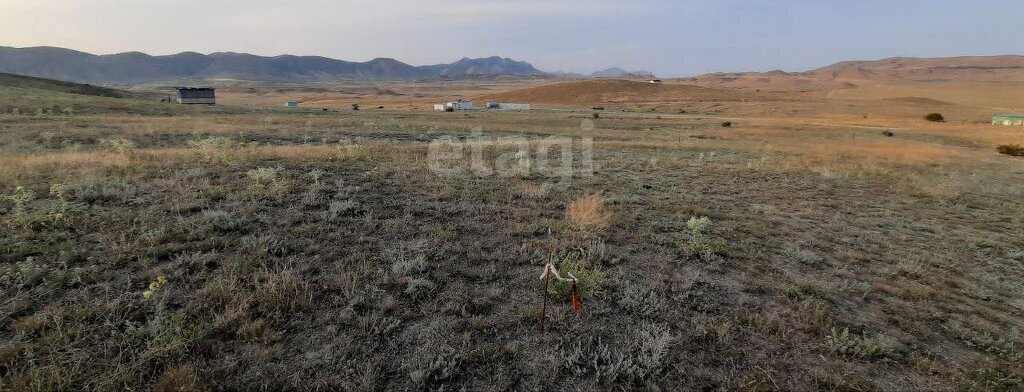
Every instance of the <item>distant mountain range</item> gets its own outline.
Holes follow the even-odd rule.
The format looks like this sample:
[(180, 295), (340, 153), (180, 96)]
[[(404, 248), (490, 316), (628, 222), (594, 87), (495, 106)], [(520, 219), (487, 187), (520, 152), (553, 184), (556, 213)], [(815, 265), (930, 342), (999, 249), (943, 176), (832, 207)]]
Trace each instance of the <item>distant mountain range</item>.
[(295, 82), (355, 79), (374, 80), (402, 80), (512, 75), (547, 76), (529, 63), (495, 56), (475, 59), (464, 58), (453, 63), (422, 66), (414, 66), (390, 58), (380, 58), (365, 62), (352, 62), (321, 57), (287, 55), (268, 57), (240, 53), (222, 52), (207, 55), (191, 52), (162, 56), (153, 56), (138, 52), (129, 52), (110, 55), (96, 55), (68, 49), (52, 47), (38, 47), (24, 48), (0, 47), (0, 72), (10, 73), (84, 83), (137, 83), (194, 79), (230, 79), (264, 81), (284, 81)]
[(656, 77), (653, 73), (646, 71), (627, 71), (617, 67), (607, 69), (594, 72), (589, 75), (585, 74), (561, 72), (554, 72), (550, 74), (553, 76), (571, 78), (641, 78), (652, 79)]

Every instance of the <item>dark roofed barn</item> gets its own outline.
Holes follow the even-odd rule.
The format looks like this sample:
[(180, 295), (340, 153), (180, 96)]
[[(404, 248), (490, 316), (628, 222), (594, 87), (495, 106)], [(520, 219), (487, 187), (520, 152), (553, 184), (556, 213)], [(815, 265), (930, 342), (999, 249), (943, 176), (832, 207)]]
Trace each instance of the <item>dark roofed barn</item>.
[(215, 105), (215, 89), (211, 88), (178, 88), (178, 93), (177, 102), (181, 104), (200, 104)]

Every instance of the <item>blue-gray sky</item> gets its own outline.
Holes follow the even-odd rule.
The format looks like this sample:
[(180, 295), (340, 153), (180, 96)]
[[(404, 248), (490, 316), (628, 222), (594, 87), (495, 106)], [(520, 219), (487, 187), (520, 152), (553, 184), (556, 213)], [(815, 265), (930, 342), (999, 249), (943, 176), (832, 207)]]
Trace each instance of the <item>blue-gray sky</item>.
[(894, 56), (936, 57), (966, 55), (1024, 54), (1024, 0), (681, 0), (677, 1), (539, 0), (348, 0), (0, 0), (0, 46), (59, 46), (102, 54), (136, 50), (154, 54), (229, 51), (268, 55), (286, 54), (317, 55), (356, 61), (388, 56), (416, 65), (455, 61), (459, 58), (497, 55), (528, 61), (543, 70), (586, 72), (616, 66), (631, 70), (649, 70), (663, 76), (685, 76), (717, 71), (774, 70), (802, 71), (844, 60), (877, 59)]

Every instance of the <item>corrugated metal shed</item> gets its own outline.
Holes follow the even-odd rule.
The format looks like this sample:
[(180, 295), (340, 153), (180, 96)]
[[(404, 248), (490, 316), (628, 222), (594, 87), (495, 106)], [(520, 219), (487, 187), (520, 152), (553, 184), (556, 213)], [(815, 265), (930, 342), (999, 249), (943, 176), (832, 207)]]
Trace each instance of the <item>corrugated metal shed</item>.
[(992, 125), (1018, 126), (1024, 126), (1024, 114), (995, 114), (992, 119)]
[(178, 94), (177, 101), (181, 104), (204, 104), (211, 105), (215, 104), (215, 89), (211, 88), (177, 88)]

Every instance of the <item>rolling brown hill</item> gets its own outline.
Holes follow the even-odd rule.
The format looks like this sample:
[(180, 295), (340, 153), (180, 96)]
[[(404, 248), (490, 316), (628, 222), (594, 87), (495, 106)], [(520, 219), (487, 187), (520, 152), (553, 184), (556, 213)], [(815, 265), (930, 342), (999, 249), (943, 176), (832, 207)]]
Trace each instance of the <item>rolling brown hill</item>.
[(109, 88), (47, 79), (6, 73), (0, 73), (0, 88), (6, 87), (10, 87), (43, 90), (55, 92), (116, 98), (124, 98), (134, 95), (130, 92)]
[(559, 105), (589, 105), (606, 104), (649, 103), (653, 102), (662, 103), (713, 100), (733, 100), (743, 98), (746, 94), (741, 92), (708, 88), (690, 85), (653, 83), (616, 79), (599, 79), (551, 84), (475, 97), (479, 101), (523, 102)]
[(842, 62), (806, 72), (790, 73), (781, 71), (734, 73), (716, 73), (681, 79), (680, 81), (701, 86), (747, 89), (790, 90), (812, 90), (853, 88), (867, 84), (927, 84), (956, 82), (1007, 83), (1024, 83), (1024, 56), (978, 56), (974, 57), (922, 58), (897, 57), (875, 61), (854, 61)]

